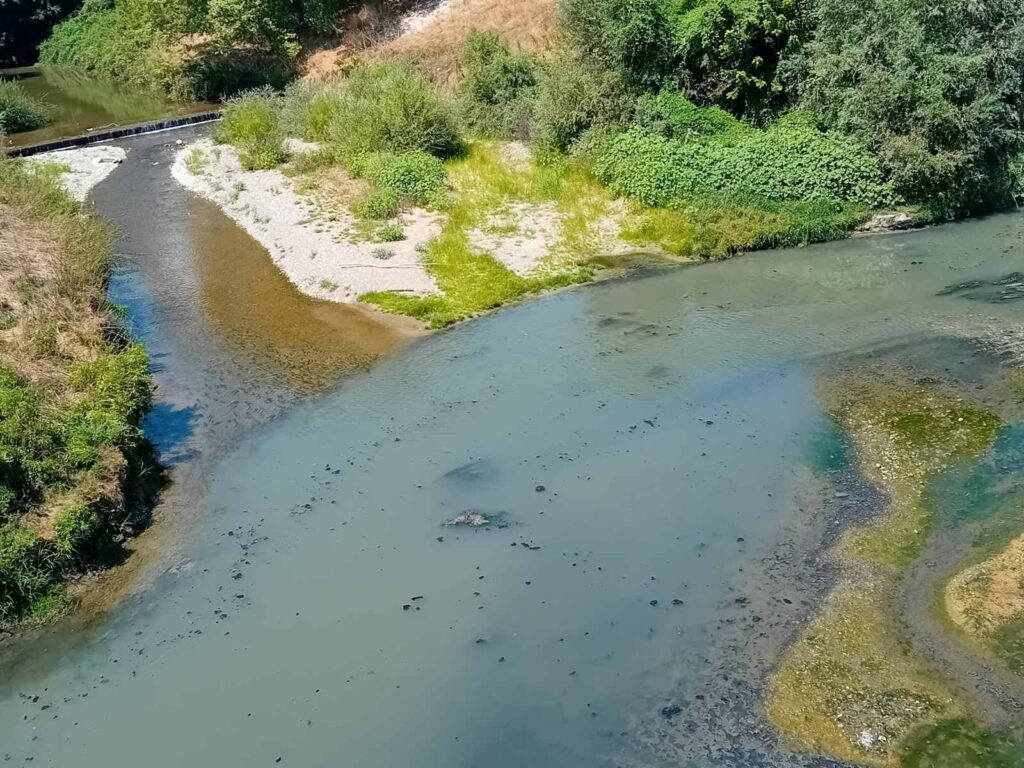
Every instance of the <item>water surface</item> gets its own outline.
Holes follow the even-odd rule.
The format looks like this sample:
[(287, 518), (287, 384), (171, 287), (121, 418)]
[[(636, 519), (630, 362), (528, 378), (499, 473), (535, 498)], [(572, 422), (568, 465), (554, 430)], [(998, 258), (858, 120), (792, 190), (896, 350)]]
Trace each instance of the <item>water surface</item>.
[(0, 70), (0, 79), (16, 79), (29, 95), (46, 105), (51, 111), (51, 121), (40, 129), (13, 134), (5, 138), (9, 146), (27, 146), (148, 121), (194, 114), (212, 109), (214, 105), (198, 102), (175, 102), (156, 92), (125, 83), (112, 81), (73, 68), (48, 66)]
[[(563, 768), (624, 765), (807, 765), (813, 761), (781, 752), (739, 750), (748, 734), (729, 710), (750, 707), (757, 680), (743, 678), (744, 649), (768, 613), (796, 617), (798, 594), (787, 592), (757, 599), (759, 567), (805, 526), (811, 473), (844, 453), (815, 396), (816, 377), (839, 362), (908, 350), (931, 366), (968, 369), (996, 365), (1023, 322), (1019, 303), (970, 301), (941, 289), (968, 280), (995, 280), (1024, 266), (1024, 217), (1008, 215), (918, 233), (767, 253), (698, 268), (664, 271), (564, 292), (435, 335), (315, 396), (297, 397), (280, 368), (252, 348), (274, 349), (273, 329), (229, 266), (195, 267), (210, 246), (208, 226), (143, 213), (165, 194), (196, 223), (212, 214), (140, 169), (119, 170), (95, 194), (102, 210), (122, 211), (131, 263), (120, 288), (155, 356), (166, 392), (184, 393), (169, 406), (191, 411), (191, 441), (203, 429), (193, 503), (203, 512), (153, 586), (96, 626), (43, 636), (32, 654), (7, 670), (0, 692), (0, 752), (35, 765), (292, 766)], [(444, 524), (469, 509), (501, 523), (479, 531)], [(138, 162), (167, 162), (167, 149), (149, 143), (134, 150)], [(152, 255), (167, 249), (182, 256), (180, 263)]]

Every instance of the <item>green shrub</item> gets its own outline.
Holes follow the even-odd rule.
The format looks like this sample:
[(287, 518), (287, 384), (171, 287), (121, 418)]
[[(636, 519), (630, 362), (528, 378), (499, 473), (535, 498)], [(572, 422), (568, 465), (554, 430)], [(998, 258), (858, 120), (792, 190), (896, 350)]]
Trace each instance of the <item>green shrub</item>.
[(400, 212), (401, 202), (399, 196), (390, 190), (374, 190), (355, 206), (354, 210), (357, 215), (365, 219), (378, 221), (394, 218)]
[(892, 205), (898, 200), (889, 186), (883, 182), (877, 161), (855, 141), (819, 131), (802, 120), (782, 121), (766, 131), (752, 131), (742, 139), (675, 141), (639, 128), (631, 129), (612, 140), (594, 168), (599, 177), (615, 191), (652, 206), (666, 205), (695, 195), (712, 193), (777, 201), (794, 200), (844, 200), (870, 207)]
[(76, 504), (60, 512), (54, 524), (54, 543), (57, 553), (65, 558), (81, 560), (89, 557), (99, 549), (103, 548), (103, 538), (108, 526), (108, 519), (86, 504)]
[(809, 23), (804, 10), (807, 4), (801, 0), (693, 0), (682, 4), (683, 8), (673, 22), (678, 60), (676, 64), (680, 85), (689, 96), (700, 103), (725, 107), (734, 113), (759, 120), (779, 110), (792, 100), (792, 94), (786, 92), (779, 75), (780, 64), (786, 54), (798, 48), (807, 32)]
[(397, 61), (386, 63), (359, 66), (345, 78), (322, 87), (319, 93), (301, 95), (307, 102), (304, 134), (309, 138), (329, 141), (340, 154), (352, 156), (386, 152), (398, 153), (420, 151), (440, 157), (448, 157), (460, 151), (462, 147), (449, 106), (439, 96), (437, 92), (408, 62)]
[(646, 94), (637, 101), (635, 121), (639, 125), (653, 132), (675, 139), (686, 140), (702, 136), (721, 136), (729, 134), (739, 136), (751, 132), (751, 128), (719, 107), (699, 108), (678, 91), (664, 90), (656, 95)]
[(382, 226), (376, 232), (374, 236), (375, 241), (381, 243), (404, 241), (406, 236), (400, 224), (394, 223)]
[(218, 141), (237, 146), (241, 163), (246, 170), (268, 169), (276, 167), (286, 158), (283, 146), (284, 136), (280, 123), (281, 100), (271, 88), (262, 88), (246, 92), (226, 102), (216, 136)]
[(41, 127), (49, 121), (49, 110), (41, 103), (30, 97), (18, 83), (0, 79), (0, 133), (12, 133), (31, 130)]
[(627, 123), (633, 108), (633, 97), (627, 93), (620, 74), (570, 49), (547, 64), (543, 70), (534, 117), (533, 141), (542, 157), (574, 150), (587, 143), (585, 137), (592, 132), (604, 132)]
[(235, 47), (248, 45), (266, 48), (271, 51), (294, 57), (299, 51), (294, 34), (297, 22), (297, 18), (291, 5), (287, 0), (208, 0), (206, 26), (220, 50), (230, 50)]
[(438, 193), (444, 188), (446, 180), (446, 171), (443, 163), (437, 158), (423, 152), (406, 152), (398, 154), (380, 154), (372, 156), (366, 163), (361, 174), (378, 189), (392, 194), (399, 199), (421, 205), (430, 204)]
[(659, 86), (672, 71), (676, 57), (675, 44), (670, 20), (673, 13), (673, 3), (669, 0), (564, 0), (562, 7), (563, 25), (570, 38), (585, 59), (609, 68), (630, 88), (653, 88)]
[(471, 129), (483, 135), (501, 138), (527, 137), (536, 98), (537, 64), (530, 55), (512, 52), (497, 34), (474, 31), (468, 35), (463, 45), (460, 61), (463, 78), (460, 88), (458, 103), (463, 119)]

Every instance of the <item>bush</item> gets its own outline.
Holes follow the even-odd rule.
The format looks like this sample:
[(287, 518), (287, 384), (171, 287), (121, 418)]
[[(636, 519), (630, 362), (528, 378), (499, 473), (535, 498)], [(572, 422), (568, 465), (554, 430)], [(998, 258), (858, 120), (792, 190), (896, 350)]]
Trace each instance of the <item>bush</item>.
[(541, 156), (572, 151), (585, 142), (587, 133), (604, 131), (627, 123), (633, 108), (633, 98), (626, 91), (620, 74), (584, 57), (578, 52), (569, 50), (564, 52), (544, 68), (540, 84), (533, 133), (533, 140)]
[(679, 59), (676, 68), (682, 88), (690, 97), (702, 104), (722, 106), (737, 114), (760, 120), (778, 111), (791, 100), (792, 94), (786, 92), (779, 76), (779, 68), (784, 56), (798, 48), (807, 32), (808, 20), (802, 11), (806, 5), (802, 0), (692, 0), (674, 22), (675, 37)]
[(31, 130), (41, 127), (49, 121), (49, 110), (41, 103), (30, 97), (18, 83), (0, 80), (0, 133), (12, 133)]
[(564, 0), (562, 7), (563, 24), (571, 40), (587, 61), (599, 62), (617, 74), (623, 83), (632, 88), (645, 89), (658, 87), (672, 71), (676, 55), (670, 17), (672, 10), (670, 0)]
[(471, 32), (464, 42), (460, 62), (463, 75), (458, 102), (463, 119), (471, 129), (483, 135), (509, 139), (515, 137), (525, 138), (528, 133), (536, 97), (537, 76), (535, 60), (527, 54), (513, 53), (496, 33)]
[(316, 92), (296, 91), (297, 97), (305, 100), (304, 116), (298, 120), (308, 137), (330, 142), (340, 154), (354, 156), (385, 152), (400, 153), (418, 151), (441, 157), (449, 157), (462, 149), (449, 106), (442, 101), (435, 89), (406, 61), (385, 63), (359, 66), (348, 77), (322, 87)]
[(263, 88), (246, 92), (226, 102), (223, 111), (223, 118), (218, 128), (216, 137), (219, 142), (231, 144), (238, 148), (241, 164), (247, 170), (269, 169), (275, 167), (285, 159), (283, 144), (284, 136), (280, 123), (281, 100), (271, 88)]
[(393, 242), (397, 242), (405, 240), (405, 234), (400, 224), (388, 224), (379, 228), (375, 234), (374, 238), (376, 242), (382, 243)]
[(635, 120), (637, 124), (653, 132), (675, 139), (686, 140), (702, 136), (720, 136), (732, 133), (738, 137), (751, 131), (750, 127), (738, 120), (729, 113), (718, 107), (699, 108), (679, 92), (670, 90), (664, 90), (656, 95), (645, 94), (637, 102)]
[(395, 155), (383, 154), (373, 156), (367, 161), (362, 174), (378, 189), (390, 193), (399, 199), (422, 205), (430, 204), (438, 193), (444, 188), (446, 180), (446, 171), (442, 162), (437, 158), (422, 152), (410, 152)]
[(291, 57), (295, 56), (299, 50), (294, 35), (297, 19), (290, 3), (285, 0), (208, 0), (206, 28), (222, 52), (240, 46), (256, 46)]
[(818, 0), (815, 7), (816, 34), (795, 70), (804, 74), (802, 85), (805, 103), (820, 113), (830, 128), (862, 138), (875, 152), (897, 191), (910, 201), (925, 203), (940, 215), (956, 215), (1009, 202), (1013, 198), (1008, 164), (1024, 146), (1024, 31), (1024, 6), (1014, 0), (993, 0), (980, 4), (941, 0), (925, 4), (910, 0)]
[(612, 140), (596, 165), (596, 172), (613, 190), (652, 206), (666, 205), (695, 195), (713, 193), (775, 201), (798, 200), (844, 200), (872, 207), (891, 205), (897, 201), (890, 187), (883, 182), (877, 161), (855, 141), (819, 131), (804, 120), (795, 117), (781, 122), (766, 131), (751, 131), (745, 138), (725, 140), (714, 138), (687, 142), (675, 141), (639, 128), (631, 129)]

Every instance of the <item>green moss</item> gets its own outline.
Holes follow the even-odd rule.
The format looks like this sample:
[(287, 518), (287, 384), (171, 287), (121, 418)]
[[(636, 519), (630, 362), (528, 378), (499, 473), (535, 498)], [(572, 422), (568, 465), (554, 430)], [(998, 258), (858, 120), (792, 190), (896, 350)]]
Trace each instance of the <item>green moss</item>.
[(993, 648), (998, 656), (1005, 661), (1007, 665), (1015, 674), (1024, 676), (1024, 618), (1019, 618), (1002, 625), (993, 633), (991, 639)]
[(951, 719), (925, 726), (912, 733), (903, 745), (900, 756), (902, 768), (1016, 768), (1024, 764), (1024, 746), (992, 731), (982, 729), (970, 721), (963, 719)]

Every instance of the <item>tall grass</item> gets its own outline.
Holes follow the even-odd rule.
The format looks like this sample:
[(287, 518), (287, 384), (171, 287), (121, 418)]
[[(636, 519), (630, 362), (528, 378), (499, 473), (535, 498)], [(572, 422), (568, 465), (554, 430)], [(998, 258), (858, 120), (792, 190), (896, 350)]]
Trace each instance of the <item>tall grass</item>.
[(18, 82), (7, 81), (0, 79), (0, 133), (14, 133), (40, 128), (50, 120), (50, 111), (45, 105), (28, 95)]

